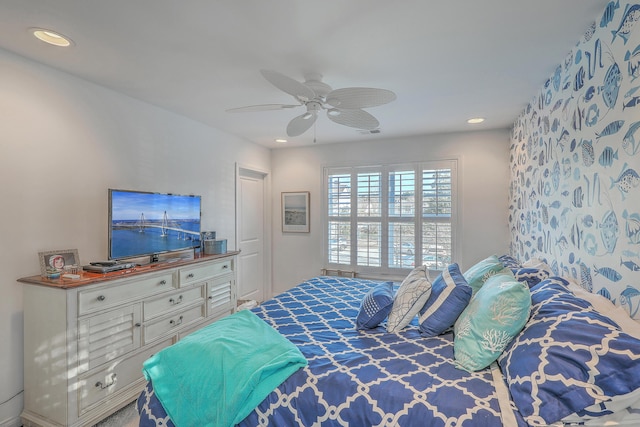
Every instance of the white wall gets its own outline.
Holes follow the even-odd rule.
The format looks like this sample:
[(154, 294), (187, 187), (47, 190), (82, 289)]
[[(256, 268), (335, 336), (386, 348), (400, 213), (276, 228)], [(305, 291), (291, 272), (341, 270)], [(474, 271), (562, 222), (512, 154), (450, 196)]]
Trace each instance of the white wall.
[(229, 248), (235, 248), (235, 162), (270, 171), (270, 151), (264, 148), (163, 110), (0, 50), (0, 204), (0, 344), (0, 426), (16, 426), (22, 407), (23, 367), (22, 356), (22, 286), (16, 282), (17, 278), (39, 274), (38, 251), (77, 248), (82, 263), (107, 258), (107, 188), (116, 188), (202, 195), (203, 228), (217, 230), (218, 236), (228, 239)]
[[(0, 50), (0, 175), (2, 179), (0, 219), (0, 343), (0, 426), (17, 426), (22, 404), (22, 287), (15, 279), (39, 273), (38, 251), (77, 248), (83, 263), (105, 258), (107, 249), (107, 188), (115, 188), (199, 194), (203, 197), (203, 228), (216, 230), (235, 249), (235, 162), (272, 173), (273, 257), (273, 292), (281, 292), (308, 278), (319, 274), (323, 264), (321, 215), (322, 167), (336, 165), (458, 158), (459, 162), (460, 220), (460, 239), (464, 242), (457, 260), (463, 268), (491, 253), (505, 252), (508, 246), (507, 207), (509, 134), (505, 130), (406, 138), (400, 141), (380, 140), (357, 143), (309, 146), (304, 148), (269, 150), (185, 118)], [(280, 195), (281, 191), (311, 191), (311, 233), (282, 235), (280, 221)]]
[[(509, 131), (503, 130), (413, 137), (400, 140), (380, 140), (343, 144), (317, 145), (301, 148), (286, 148), (274, 150), (272, 155), (273, 223), (273, 289), (275, 293), (284, 291), (306, 279), (318, 275), (323, 266), (322, 194), (322, 169), (326, 166), (389, 163), (449, 159), (458, 159), (459, 177), (459, 208), (460, 216), (459, 240), (461, 244), (458, 259), (454, 260), (464, 269), (481, 259), (494, 253), (500, 254), (508, 252), (509, 232), (507, 225), (509, 174)], [(311, 233), (281, 233), (280, 193), (284, 191), (311, 191), (310, 212)]]

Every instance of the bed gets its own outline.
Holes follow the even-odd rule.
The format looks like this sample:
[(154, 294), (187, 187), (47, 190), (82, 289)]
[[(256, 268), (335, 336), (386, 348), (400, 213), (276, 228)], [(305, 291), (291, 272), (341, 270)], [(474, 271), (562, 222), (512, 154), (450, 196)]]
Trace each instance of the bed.
[[(429, 333), (424, 317), (436, 309), (429, 306), (442, 275), (432, 283), (428, 298), (418, 292), (411, 295), (413, 305), (422, 310), (405, 313), (410, 321), (394, 332), (388, 332), (393, 319), (386, 310), (398, 295), (398, 286), (383, 282), (352, 278), (321, 276), (308, 280), (250, 310), (263, 322), (296, 347), (307, 362), (263, 398), (255, 408), (235, 424), (242, 426), (344, 426), (496, 426), (561, 425), (565, 422), (601, 426), (607, 420), (615, 425), (636, 425), (640, 420), (640, 340), (625, 333), (616, 322), (598, 313), (589, 302), (574, 296), (565, 279), (550, 277), (535, 270), (511, 266), (520, 284), (525, 283), (530, 300), (523, 323), (487, 366), (480, 369), (464, 369), (454, 352), (463, 353), (455, 337), (466, 334), (464, 322), (457, 322), (437, 333)], [(137, 402), (141, 427), (175, 426), (154, 387), (154, 380), (150, 379)], [(472, 308), (471, 301), (481, 301), (485, 291), (464, 289), (462, 313), (454, 317), (482, 318), (482, 309)], [(549, 347), (549, 341), (562, 343), (567, 332), (582, 328), (586, 324), (584, 342)], [(365, 302), (382, 289), (387, 299), (375, 297), (380, 306), (368, 313)], [(579, 362), (566, 364), (566, 351), (578, 356)], [(606, 348), (594, 358), (589, 348)], [(487, 278), (486, 269), (481, 268), (474, 273)], [(540, 372), (546, 373), (548, 381), (539, 381)], [(444, 305), (445, 314), (458, 310)], [(503, 258), (499, 269), (510, 268)], [(611, 378), (608, 371), (625, 372)], [(451, 276), (462, 280), (460, 271)], [(580, 367), (584, 364), (591, 366), (587, 372)], [(586, 331), (595, 324), (595, 332)], [(208, 425), (200, 420), (196, 425)]]

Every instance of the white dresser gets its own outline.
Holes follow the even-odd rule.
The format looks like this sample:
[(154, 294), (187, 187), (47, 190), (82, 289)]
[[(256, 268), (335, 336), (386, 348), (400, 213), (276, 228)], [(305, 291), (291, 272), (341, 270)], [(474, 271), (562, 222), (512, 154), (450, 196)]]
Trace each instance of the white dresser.
[(19, 279), (24, 284), (24, 410), (21, 417), (25, 426), (90, 426), (136, 398), (145, 386), (141, 365), (151, 355), (205, 325), (234, 312), (236, 305), (236, 251), (221, 255), (205, 256), (192, 260), (167, 263), (107, 274), (83, 273), (79, 280), (62, 279), (50, 280), (37, 276)]

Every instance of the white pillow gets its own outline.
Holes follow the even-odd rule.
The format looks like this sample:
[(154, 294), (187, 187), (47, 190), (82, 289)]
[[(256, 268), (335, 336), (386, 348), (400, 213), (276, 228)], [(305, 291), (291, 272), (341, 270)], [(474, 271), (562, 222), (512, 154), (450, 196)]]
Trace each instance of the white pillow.
[(640, 339), (640, 322), (631, 319), (623, 307), (616, 306), (608, 299), (602, 295), (589, 292), (576, 283), (573, 279), (569, 279), (568, 289), (575, 295), (589, 302), (599, 313), (608, 317), (618, 324), (622, 331), (636, 338)]
[(618, 324), (624, 332), (636, 338), (640, 339), (640, 322), (630, 318), (628, 314), (624, 308), (617, 305), (611, 312), (603, 313), (608, 316)]
[(551, 268), (547, 263), (542, 260), (538, 258), (532, 258), (522, 263), (522, 267), (525, 268), (534, 268), (549, 271), (547, 272), (552, 272)]
[(422, 265), (414, 269), (402, 282), (395, 296), (392, 308), (387, 321), (387, 332), (391, 333), (398, 332), (410, 323), (424, 305), (431, 294), (432, 284), (429, 278), (429, 273), (426, 266)]

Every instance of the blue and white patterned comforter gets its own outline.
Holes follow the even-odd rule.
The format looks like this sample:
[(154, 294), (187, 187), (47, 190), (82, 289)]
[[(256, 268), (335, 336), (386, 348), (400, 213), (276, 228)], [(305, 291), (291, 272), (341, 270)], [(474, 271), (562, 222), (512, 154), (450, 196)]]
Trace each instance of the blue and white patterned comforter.
[[(308, 366), (296, 372), (274, 390), (239, 426), (378, 426), (503, 426), (498, 395), (503, 383), (496, 390), (491, 369), (471, 373), (455, 368), (453, 362), (453, 337), (450, 332), (430, 339), (421, 337), (415, 322), (397, 334), (387, 334), (384, 325), (367, 331), (356, 331), (355, 322), (360, 304), (367, 291), (380, 282), (358, 279), (322, 276), (309, 280), (253, 309), (255, 313), (296, 345), (309, 362)], [(153, 392), (153, 385), (149, 384), (138, 400), (142, 427), (173, 426)], [(508, 410), (519, 426), (526, 426), (520, 414)]]

